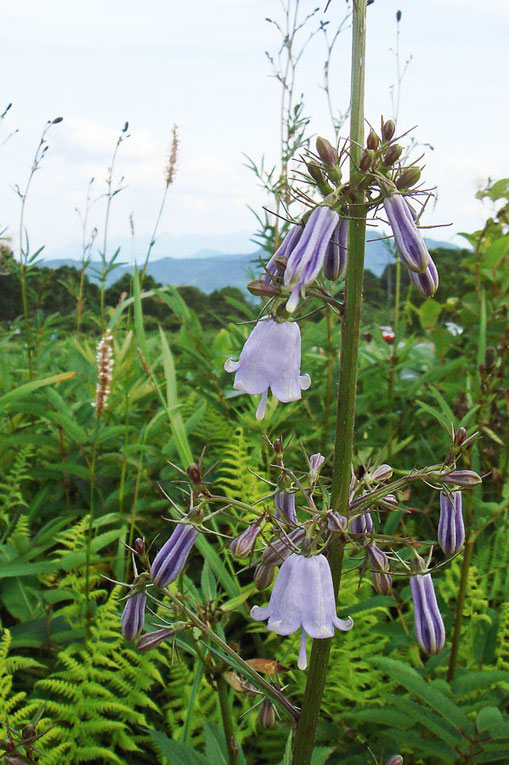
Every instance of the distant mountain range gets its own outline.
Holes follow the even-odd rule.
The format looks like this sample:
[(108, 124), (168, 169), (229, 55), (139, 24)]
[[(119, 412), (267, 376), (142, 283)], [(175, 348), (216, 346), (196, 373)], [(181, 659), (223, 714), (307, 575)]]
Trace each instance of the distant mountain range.
[[(155, 280), (163, 284), (196, 286), (204, 292), (208, 293), (226, 286), (233, 286), (244, 290), (247, 282), (259, 269), (258, 262), (262, 251), (237, 254), (226, 254), (220, 251), (201, 248), (190, 256), (180, 257), (163, 257), (150, 261), (147, 271)], [(370, 233), (366, 249), (366, 268), (379, 277), (386, 266), (393, 259), (385, 239), (376, 238), (375, 233)], [(125, 262), (126, 258), (122, 258), (122, 253), (130, 252), (128, 246), (119, 253), (118, 261), (122, 263), (107, 278), (108, 287), (126, 273), (130, 273), (132, 266)], [(80, 267), (78, 259), (68, 258), (40, 260), (39, 265), (54, 268), (62, 266)], [(445, 242), (426, 239), (429, 249), (444, 248), (457, 249), (455, 245)], [(87, 275), (91, 281), (98, 281), (89, 268)], [(138, 263), (143, 263), (143, 259), (135, 251), (135, 258)], [(99, 261), (93, 261), (91, 267), (100, 268)], [(191, 242), (194, 237), (187, 237)], [(201, 238), (195, 237), (195, 242)]]

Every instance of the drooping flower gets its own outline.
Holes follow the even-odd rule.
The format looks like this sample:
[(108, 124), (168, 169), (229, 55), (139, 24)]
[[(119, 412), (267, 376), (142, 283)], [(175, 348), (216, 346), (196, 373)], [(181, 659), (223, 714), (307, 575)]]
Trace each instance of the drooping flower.
[(429, 655), (438, 654), (444, 646), (446, 637), (444, 623), (438, 607), (432, 579), (430, 573), (425, 573), (424, 563), (420, 557), (416, 557), (413, 567), (420, 571), (410, 577), (410, 581), (414, 610), (414, 626), (417, 640), (423, 652)]
[(322, 206), (315, 208), (309, 217), (299, 241), (290, 253), (285, 272), (284, 283), (286, 288), (291, 293), (286, 305), (287, 312), (292, 313), (296, 309), (300, 297), (305, 295), (306, 288), (316, 279), (323, 265), (326, 251), (339, 218), (338, 214), (328, 207)]
[(175, 630), (170, 628), (162, 628), (152, 632), (144, 634), (139, 640), (136, 645), (136, 650), (142, 653), (145, 653), (158, 647), (162, 643), (171, 638), (175, 635)]
[(433, 297), (437, 290), (439, 285), (439, 275), (435, 263), (430, 256), (426, 270), (422, 273), (417, 273), (410, 270), (409, 273), (410, 278), (415, 287), (423, 294), (427, 297)]
[(276, 519), (289, 521), (291, 525), (297, 525), (297, 518), (295, 506), (295, 494), (282, 491), (276, 493), (274, 497), (276, 508), (274, 515)]
[(425, 272), (429, 264), (430, 256), (422, 235), (415, 222), (413, 213), (406, 199), (400, 194), (394, 194), (384, 198), (384, 207), (391, 227), (398, 252), (402, 260), (409, 270), (419, 273)]
[(371, 575), (374, 588), (379, 595), (389, 595), (392, 590), (392, 578), (390, 574), (390, 564), (387, 555), (375, 544), (369, 544), (366, 548), (371, 566)]
[(353, 626), (353, 619), (343, 620), (337, 617), (332, 577), (328, 561), (323, 555), (308, 557), (293, 553), (282, 565), (276, 579), (268, 607), (254, 606), (251, 610), (251, 617), (258, 621), (268, 620), (267, 628), (281, 635), (288, 635), (301, 628), (301, 642), (298, 663), (299, 669), (307, 669), (307, 660), (305, 640), (306, 635), (319, 639), (333, 637), (335, 627), (343, 631), (349, 631)]
[(154, 584), (159, 587), (164, 587), (176, 580), (186, 564), (187, 559), (193, 545), (199, 533), (194, 526), (190, 524), (178, 523), (169, 539), (163, 546), (155, 558), (151, 567), (151, 577)]
[(143, 628), (145, 616), (146, 594), (138, 591), (133, 594), (126, 600), (121, 619), (121, 627), (122, 633), (125, 639), (130, 641), (135, 639), (141, 632)]
[(462, 493), (458, 491), (449, 494), (442, 491), (440, 494), (440, 517), (438, 529), (438, 542), (444, 554), (449, 555), (457, 553), (463, 546), (465, 539), (465, 530), (462, 512)]
[(323, 266), (323, 271), (326, 278), (332, 281), (337, 280), (341, 275), (345, 269), (346, 263), (348, 236), (348, 221), (341, 218), (335, 228), (326, 250)]
[(469, 470), (455, 470), (445, 475), (441, 475), (440, 478), (443, 483), (464, 488), (470, 488), (475, 486), (482, 482), (481, 477), (476, 472)]
[(264, 275), (262, 277), (263, 281), (268, 283), (272, 282), (272, 277), (276, 277), (279, 272), (276, 259), (283, 264), (285, 257), (287, 260), (291, 252), (298, 242), (304, 229), (299, 225), (293, 225), (279, 247), (270, 259), (266, 266)]
[(301, 351), (301, 336), (298, 324), (294, 322), (278, 322), (272, 319), (263, 319), (257, 323), (245, 344), (238, 361), (229, 358), (225, 363), (224, 367), (227, 372), (235, 372), (234, 389), (253, 395), (263, 394), (256, 415), (259, 420), (264, 416), (269, 387), (277, 399), (284, 403), (301, 399), (301, 391), (309, 388), (311, 381), (309, 375), (300, 375)]

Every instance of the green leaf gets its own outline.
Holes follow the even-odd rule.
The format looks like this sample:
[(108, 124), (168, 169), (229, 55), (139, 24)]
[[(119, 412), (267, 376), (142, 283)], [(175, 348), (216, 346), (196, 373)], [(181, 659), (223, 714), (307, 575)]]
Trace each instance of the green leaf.
[(209, 565), (205, 559), (201, 574), (201, 589), (205, 600), (211, 601), (215, 600), (217, 593), (216, 581)]
[(163, 366), (166, 380), (166, 389), (167, 411), (178, 452), (181, 462), (186, 466), (193, 462), (192, 454), (182, 416), (180, 411), (177, 390), (176, 372), (172, 354), (167, 341), (165, 333), (161, 327), (159, 327), (162, 349)]
[(239, 593), (239, 585), (237, 580), (233, 578), (227, 570), (225, 565), (213, 546), (207, 540), (203, 534), (200, 534), (195, 542), (197, 548), (209, 565), (216, 578), (223, 586), (230, 599), (236, 597)]
[(311, 765), (325, 765), (331, 754), (335, 751), (335, 747), (315, 747), (312, 754)]
[(479, 733), (486, 731), (491, 731), (492, 726), (499, 725), (504, 722), (502, 714), (498, 708), (493, 706), (486, 706), (479, 711), (476, 718), (476, 726)]
[(11, 390), (7, 393), (0, 397), (0, 411), (5, 408), (8, 408), (11, 403), (23, 398), (42, 387), (56, 385), (67, 380), (71, 379), (76, 376), (76, 372), (67, 372), (32, 381), (16, 387)]
[(214, 763), (214, 765), (229, 765), (228, 758), (225, 748), (224, 736), (216, 725), (206, 722), (204, 725), (205, 749), (209, 763)]
[(195, 664), (196, 668), (192, 687), (187, 709), (182, 735), (183, 743), (187, 743), (193, 715), (196, 700), (203, 676), (204, 670), (202, 662), (198, 659), (197, 659)]
[(290, 731), (286, 744), (283, 758), (279, 764), (280, 765), (291, 765), (292, 749), (293, 731)]
[(419, 309), (419, 316), (423, 329), (430, 329), (435, 326), (442, 309), (442, 305), (435, 300), (429, 299), (422, 303)]
[(152, 730), (150, 734), (157, 748), (164, 757), (168, 758), (170, 765), (210, 765), (208, 759), (195, 750), (181, 743), (168, 738), (164, 733)]
[(466, 671), (462, 674), (457, 676), (451, 684), (452, 689), (455, 695), (463, 696), (473, 692), (486, 689), (497, 683), (509, 683), (509, 672), (504, 671), (479, 670), (475, 671)]

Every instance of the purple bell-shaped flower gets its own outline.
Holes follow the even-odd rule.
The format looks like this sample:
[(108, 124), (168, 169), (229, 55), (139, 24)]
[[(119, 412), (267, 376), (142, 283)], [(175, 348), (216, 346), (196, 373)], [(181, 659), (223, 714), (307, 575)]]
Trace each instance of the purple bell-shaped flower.
[(136, 592), (129, 596), (125, 603), (121, 619), (121, 628), (124, 638), (129, 641), (133, 640), (140, 634), (143, 629), (145, 616), (145, 608), (147, 596), (144, 592)]
[(301, 353), (301, 336), (298, 324), (294, 322), (278, 322), (272, 319), (263, 319), (257, 323), (245, 344), (238, 361), (229, 358), (224, 365), (226, 372), (235, 372), (234, 389), (253, 395), (263, 394), (256, 415), (258, 419), (263, 419), (269, 387), (277, 399), (284, 403), (301, 399), (301, 391), (309, 388), (311, 381), (309, 375), (300, 375)]
[(351, 534), (371, 534), (373, 530), (373, 523), (372, 518), (370, 512), (356, 515), (351, 521), (349, 530)]
[(410, 278), (415, 287), (423, 294), (427, 297), (433, 297), (437, 290), (439, 285), (439, 275), (435, 264), (431, 257), (430, 258), (426, 270), (422, 273), (417, 273), (410, 270), (409, 273)]
[(279, 520), (288, 520), (292, 526), (297, 525), (297, 518), (295, 506), (295, 493), (289, 493), (281, 490), (274, 495), (274, 499), (276, 507), (274, 514), (275, 518)]
[(398, 252), (402, 260), (409, 270), (422, 274), (428, 268), (430, 256), (422, 235), (415, 222), (413, 213), (406, 199), (401, 194), (394, 194), (384, 199), (384, 207), (391, 227)]
[(300, 297), (305, 295), (305, 290), (317, 277), (323, 265), (326, 252), (335, 228), (339, 220), (338, 214), (328, 207), (321, 206), (314, 209), (309, 217), (299, 240), (295, 247), (291, 250), (285, 272), (284, 283), (287, 290), (291, 293), (286, 305), (287, 312), (292, 313), (296, 309)]
[(326, 250), (323, 266), (323, 272), (326, 278), (332, 281), (336, 280), (340, 277), (344, 270), (346, 265), (346, 261), (348, 237), (348, 221), (345, 219), (340, 219), (334, 231)]
[(307, 660), (305, 640), (306, 635), (319, 639), (334, 637), (334, 627), (346, 632), (353, 627), (353, 619), (342, 620), (336, 616), (336, 602), (330, 568), (327, 559), (322, 555), (307, 557), (293, 553), (282, 565), (275, 582), (269, 604), (265, 607), (254, 606), (251, 610), (251, 617), (258, 621), (268, 620), (268, 629), (284, 636), (292, 633), (301, 628), (301, 642), (298, 663), (299, 669), (307, 669)]
[(417, 640), (423, 652), (429, 655), (439, 654), (445, 644), (446, 636), (443, 620), (438, 607), (431, 574), (426, 572), (423, 560), (418, 555), (412, 566), (419, 571), (410, 577), (410, 583), (414, 608), (414, 626)]
[(441, 491), (440, 494), (440, 517), (438, 531), (438, 542), (444, 554), (449, 555), (457, 553), (463, 546), (465, 539), (465, 530), (462, 512), (462, 493), (458, 491), (449, 493)]
[(186, 563), (189, 554), (199, 533), (193, 525), (189, 524), (178, 523), (169, 539), (163, 546), (155, 558), (151, 568), (151, 577), (154, 584), (159, 587), (164, 587), (176, 580), (183, 569)]
[(279, 247), (270, 259), (266, 266), (264, 275), (262, 276), (262, 280), (268, 283), (272, 282), (272, 277), (277, 277), (279, 270), (276, 264), (276, 258), (283, 264), (285, 258), (287, 259), (298, 242), (304, 229), (299, 225), (293, 225)]

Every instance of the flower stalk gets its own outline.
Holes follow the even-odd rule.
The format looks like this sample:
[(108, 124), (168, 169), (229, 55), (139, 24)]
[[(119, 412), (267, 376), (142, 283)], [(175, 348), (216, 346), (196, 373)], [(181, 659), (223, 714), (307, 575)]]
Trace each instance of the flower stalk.
[[(359, 164), (364, 134), (364, 97), (365, 75), (366, 19), (367, 0), (357, 0), (353, 5), (352, 38), (350, 147), (350, 181), (354, 195), (352, 208), (353, 216), (349, 223), (348, 250), (344, 315), (343, 317), (335, 443), (332, 484), (332, 509), (344, 515), (348, 515), (348, 508), (355, 412), (360, 320), (364, 263), (366, 220), (365, 196), (363, 191), (356, 186), (360, 176)], [(310, 765), (325, 682), (331, 643), (331, 639), (313, 640), (310, 664), (301, 713), (295, 734), (292, 765)], [(339, 588), (343, 563), (344, 545), (340, 535), (335, 534), (331, 543), (329, 557), (336, 599)]]

